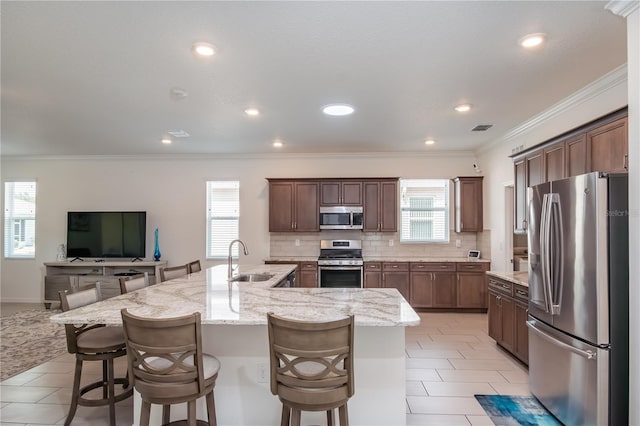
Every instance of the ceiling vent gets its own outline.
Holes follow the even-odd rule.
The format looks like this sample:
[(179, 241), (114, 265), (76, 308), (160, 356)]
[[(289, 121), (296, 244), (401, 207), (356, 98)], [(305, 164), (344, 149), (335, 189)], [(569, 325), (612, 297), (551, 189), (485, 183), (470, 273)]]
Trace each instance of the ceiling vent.
[(473, 128), (472, 131), (485, 131), (492, 127), (492, 125), (484, 124), (486, 125), (478, 125)]
[(186, 138), (190, 136), (191, 135), (187, 132), (183, 130), (173, 130), (171, 131), (167, 131), (168, 134), (174, 137), (179, 138)]

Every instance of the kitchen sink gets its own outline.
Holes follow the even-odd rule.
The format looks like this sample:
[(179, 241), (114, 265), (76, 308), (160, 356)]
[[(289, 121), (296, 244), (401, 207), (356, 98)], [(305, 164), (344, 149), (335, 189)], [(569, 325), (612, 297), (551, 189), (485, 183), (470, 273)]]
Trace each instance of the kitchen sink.
[(274, 274), (262, 273), (254, 273), (250, 274), (243, 274), (232, 277), (229, 281), (242, 282), (258, 282), (267, 281), (275, 276)]

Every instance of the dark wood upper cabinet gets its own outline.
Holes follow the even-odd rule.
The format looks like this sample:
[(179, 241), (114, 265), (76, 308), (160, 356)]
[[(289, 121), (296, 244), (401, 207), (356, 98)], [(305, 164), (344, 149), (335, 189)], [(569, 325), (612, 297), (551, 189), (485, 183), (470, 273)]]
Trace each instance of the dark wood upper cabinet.
[(544, 154), (542, 150), (529, 154), (525, 157), (526, 165), (527, 187), (535, 186), (541, 183), (545, 182), (544, 163)]
[(591, 171), (610, 172), (628, 172), (628, 122), (627, 117), (624, 117), (587, 132), (586, 136), (587, 144), (587, 156)]
[(544, 181), (547, 182), (562, 179), (565, 177), (565, 143), (561, 143), (545, 149), (543, 152), (544, 158), (543, 162), (545, 171), (544, 176)]
[(527, 187), (526, 180), (526, 165), (524, 157), (523, 159), (514, 162), (515, 177), (514, 196), (515, 200), (514, 205), (515, 212), (514, 213), (514, 232), (518, 233), (522, 233), (526, 232), (527, 213), (526, 210), (526, 191)]
[(363, 231), (385, 232), (397, 232), (397, 179), (385, 181), (363, 181), (363, 194), (364, 192), (363, 209), (364, 220)]
[(269, 232), (310, 232), (319, 231), (318, 183), (306, 181), (269, 181)]
[(587, 153), (586, 134), (582, 133), (568, 139), (564, 142), (565, 146), (566, 166), (565, 177), (571, 177), (587, 173), (588, 169), (587, 162)]
[(483, 177), (457, 177), (454, 179), (455, 201), (455, 232), (481, 232), (483, 229), (483, 202), (482, 191)]
[(362, 182), (338, 181), (320, 181), (320, 206), (362, 206)]

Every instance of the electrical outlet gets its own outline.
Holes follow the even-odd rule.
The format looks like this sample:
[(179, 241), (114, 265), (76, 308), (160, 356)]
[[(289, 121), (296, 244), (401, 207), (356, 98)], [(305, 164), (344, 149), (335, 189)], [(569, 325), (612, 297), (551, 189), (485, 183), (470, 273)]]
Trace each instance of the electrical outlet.
[(257, 379), (258, 383), (265, 383), (269, 382), (269, 371), (268, 367), (266, 363), (260, 363), (258, 364), (257, 365)]
[(300, 241), (299, 239), (295, 239), (295, 245), (296, 247), (300, 246)]
[(389, 241), (389, 247), (393, 247), (394, 245), (394, 241), (395, 240), (391, 239)]
[(457, 248), (460, 248), (461, 246), (461, 241), (460, 239), (456, 239), (455, 243)]

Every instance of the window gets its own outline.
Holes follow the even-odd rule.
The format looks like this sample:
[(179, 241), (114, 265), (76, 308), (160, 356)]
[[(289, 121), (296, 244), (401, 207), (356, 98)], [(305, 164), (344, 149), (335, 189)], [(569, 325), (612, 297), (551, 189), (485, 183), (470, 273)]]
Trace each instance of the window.
[(36, 185), (36, 181), (26, 181), (22, 182), (5, 182), (4, 195), (4, 256), (7, 258), (35, 258)]
[(423, 179), (421, 180), (400, 180), (401, 200), (401, 229), (400, 242), (449, 242), (449, 180)]
[[(206, 258), (226, 258), (228, 255), (228, 249), (229, 243), (235, 239), (239, 238), (239, 221), (240, 217), (239, 206), (239, 181), (207, 181), (207, 217)], [(233, 252), (234, 257), (238, 257), (238, 245), (234, 245)]]

